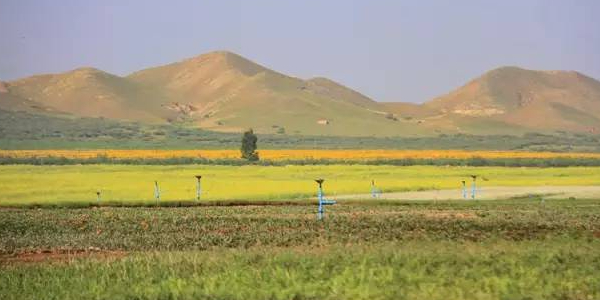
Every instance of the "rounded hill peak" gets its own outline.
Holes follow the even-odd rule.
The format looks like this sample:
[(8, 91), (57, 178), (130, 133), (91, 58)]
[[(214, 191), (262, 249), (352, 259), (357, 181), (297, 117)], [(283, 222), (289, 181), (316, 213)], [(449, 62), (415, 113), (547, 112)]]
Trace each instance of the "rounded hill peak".
[(207, 53), (182, 61), (183, 64), (198, 64), (205, 65), (203, 64), (213, 65), (219, 69), (233, 69), (238, 71), (247, 76), (252, 76), (268, 70), (268, 69), (242, 56), (232, 52), (224, 50), (219, 50)]
[(66, 73), (67, 77), (76, 78), (108, 78), (119, 77), (117, 76), (98, 69), (90, 67), (81, 67), (83, 68), (78, 68), (73, 70)]
[(530, 72), (534, 72), (535, 71), (528, 70), (520, 67), (514, 66), (503, 66), (496, 68), (489, 71), (484, 74), (484, 76), (487, 75), (508, 75), (513, 74)]

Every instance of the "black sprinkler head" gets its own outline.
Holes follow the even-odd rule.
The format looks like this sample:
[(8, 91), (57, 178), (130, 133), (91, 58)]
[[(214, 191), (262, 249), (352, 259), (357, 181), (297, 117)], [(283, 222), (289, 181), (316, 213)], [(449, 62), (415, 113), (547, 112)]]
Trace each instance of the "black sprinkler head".
[(195, 175), (195, 178), (199, 179), (197, 180), (201, 179), (202, 176), (200, 175)]
[(320, 187), (324, 181), (324, 179), (316, 179), (315, 182), (317, 182), (319, 185)]

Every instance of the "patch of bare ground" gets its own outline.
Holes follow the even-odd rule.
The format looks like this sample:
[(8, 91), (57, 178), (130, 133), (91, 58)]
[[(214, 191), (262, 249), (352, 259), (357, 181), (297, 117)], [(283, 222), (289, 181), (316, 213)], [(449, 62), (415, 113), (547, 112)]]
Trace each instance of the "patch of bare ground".
[(86, 249), (71, 249), (67, 250), (61, 249), (54, 249), (15, 253), (16, 254), (8, 254), (0, 255), (0, 265), (6, 265), (26, 263), (37, 263), (48, 262), (67, 263), (80, 258), (86, 258), (108, 260), (118, 259), (126, 256), (128, 252), (116, 250), (108, 251), (93, 247)]

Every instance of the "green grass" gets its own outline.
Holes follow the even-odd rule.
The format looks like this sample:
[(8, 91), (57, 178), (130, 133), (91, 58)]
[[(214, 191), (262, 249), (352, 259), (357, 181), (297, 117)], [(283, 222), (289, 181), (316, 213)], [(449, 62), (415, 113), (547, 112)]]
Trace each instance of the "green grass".
[(3, 299), (266, 299), (534, 299), (597, 299), (600, 295), (598, 271), (600, 267), (599, 242), (595, 241), (582, 246), (571, 241), (554, 240), (548, 242), (494, 243), (467, 243), (461, 244), (428, 242), (355, 247), (350, 250), (339, 246), (326, 248), (281, 250), (269, 248), (199, 252), (178, 252), (134, 254), (124, 259), (111, 262), (99, 261), (79, 261), (66, 265), (32, 265), (5, 269), (0, 277)]
[(461, 181), (473, 174), (481, 175), (481, 187), (493, 186), (584, 185), (600, 185), (600, 167), (538, 168), (466, 167), (412, 166), (407, 167), (351, 165), (303, 166), (221, 166), (199, 165), (160, 166), (98, 165), (72, 166), (46, 166), (8, 165), (0, 167), (0, 206), (41, 205), (76, 205), (83, 206), (96, 203), (96, 190), (102, 190), (102, 203), (154, 205), (154, 180), (160, 181), (162, 203), (189, 202), (195, 198), (195, 175), (202, 174), (203, 201), (295, 201), (315, 197), (316, 186), (313, 180), (317, 178), (326, 178), (325, 191), (326, 195), (369, 193), (371, 179), (376, 180), (377, 184), (384, 192), (447, 189), (459, 189)]
[[(600, 200), (552, 200), (543, 204), (528, 200), (500, 201), (398, 202), (381, 204), (339, 205), (329, 207), (326, 219), (321, 222), (315, 220), (315, 206), (256, 206), (234, 207), (57, 209), (0, 209), (0, 299), (426, 299), (599, 299), (600, 292)], [(94, 246), (104, 251), (126, 251), (126, 257), (91, 258), (35, 263), (8, 262), (19, 253), (85, 250)]]
[(111, 158), (104, 156), (99, 156), (88, 158), (72, 158), (52, 156), (32, 157), (20, 157), (0, 156), (0, 165), (91, 165), (95, 164), (132, 165), (213, 165), (238, 166), (255, 165), (259, 166), (318, 165), (371, 165), (394, 166), (472, 166), (477, 167), (488, 166), (511, 167), (572, 167), (576, 166), (595, 167), (600, 166), (600, 158), (576, 158), (566, 157), (544, 158), (484, 158), (478, 157), (457, 159), (453, 158), (408, 159), (381, 159), (367, 160), (359, 158), (351, 159), (294, 159), (276, 160), (262, 159), (258, 161), (250, 161), (239, 158), (212, 159), (188, 157), (158, 158)]

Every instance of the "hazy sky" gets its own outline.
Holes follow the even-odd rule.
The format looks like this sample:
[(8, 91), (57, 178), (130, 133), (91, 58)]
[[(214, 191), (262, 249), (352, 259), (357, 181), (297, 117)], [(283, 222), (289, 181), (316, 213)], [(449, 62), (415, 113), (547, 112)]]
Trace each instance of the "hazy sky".
[(121, 76), (143, 68), (172, 62), (217, 49), (230, 50), (280, 72), (304, 78), (325, 76), (351, 87), (379, 101), (400, 101), (421, 102), (454, 89), (489, 69), (505, 65), (516, 65), (533, 69), (556, 69), (575, 70), (600, 79), (600, 0), (436, 0), (391, 1), (309, 0), (170, 1), (130, 0), (0, 0), (0, 80), (10, 80), (38, 73), (60, 72), (83, 66), (92, 66)]

